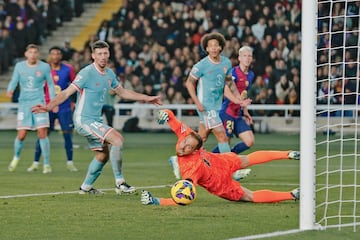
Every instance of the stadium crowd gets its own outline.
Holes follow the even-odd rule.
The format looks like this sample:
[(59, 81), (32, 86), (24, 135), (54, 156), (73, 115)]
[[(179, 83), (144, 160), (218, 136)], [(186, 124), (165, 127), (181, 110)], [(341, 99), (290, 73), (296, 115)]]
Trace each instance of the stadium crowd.
[[(329, 103), (340, 104), (355, 104), (360, 103), (360, 99), (359, 95), (360, 91), (359, 87), (360, 79), (359, 45), (360, 41), (359, 32), (359, 27), (360, 1), (350, 1), (346, 7), (345, 2), (337, 2), (332, 5), (328, 2), (323, 1), (318, 4), (318, 33), (318, 41), (317, 62), (318, 66), (317, 70), (318, 86), (318, 104), (325, 104)], [(343, 116), (353, 116), (353, 111), (345, 110)], [(341, 111), (330, 113), (333, 115), (342, 115)], [(331, 11), (331, 18), (328, 16)]]
[(84, 11), (84, 2), (98, 2), (102, 0), (0, 0), (0, 74), (7, 71), (9, 66), (12, 66), (17, 60), (22, 59), (27, 45), (31, 43), (41, 45), (46, 39), (54, 31), (66, 21), (71, 21), (75, 17), (79, 17)]
[[(183, 84), (192, 66), (205, 55), (200, 46), (201, 37), (206, 33), (214, 31), (220, 32), (225, 36), (227, 43), (222, 55), (228, 56), (234, 65), (238, 64), (237, 56), (239, 48), (246, 45), (254, 48), (254, 62), (252, 68), (256, 76), (256, 80), (249, 90), (249, 97), (253, 99), (253, 104), (298, 104), (300, 100), (301, 25), (301, 0), (236, 0), (232, 1), (190, 0), (185, 1), (153, 0), (124, 0), (121, 8), (113, 14), (111, 19), (102, 21), (97, 32), (90, 34), (81, 51), (73, 51), (67, 60), (78, 70), (91, 62), (90, 44), (99, 39), (106, 41), (111, 45), (111, 65), (125, 88), (152, 95), (161, 95), (163, 102), (174, 104), (193, 103)], [(35, 31), (34, 26), (38, 21), (36, 38), (30, 41), (40, 44), (62, 21), (66, 21), (72, 16), (67, 13), (81, 14), (81, 10), (77, 10), (84, 1), (75, 1), (19, 0), (17, 1), (4, 1), (0, 6), (0, 54), (6, 54), (2, 49), (13, 49), (5, 44), (14, 44), (15, 40), (23, 43), (16, 43), (16, 50), (11, 56), (16, 59), (23, 50), (25, 38), (19, 37), (18, 24), (30, 31)], [(342, 46), (345, 40), (345, 55), (338, 49), (330, 60), (326, 49), (318, 52), (318, 74), (320, 78), (327, 78), (330, 73), (336, 75), (335, 79), (341, 82), (343, 77), (359, 79), (359, 64), (356, 60), (359, 37), (359, 1), (349, 2), (346, 13), (344, 3), (338, 3), (332, 11), (333, 16), (345, 14), (349, 30), (344, 38), (343, 33), (335, 34), (329, 33), (343, 28), (345, 17), (339, 17), (332, 20), (319, 20), (319, 28), (324, 32), (318, 39), (319, 49), (331, 46)], [(50, 6), (59, 8), (70, 7), (73, 11), (55, 11), (58, 15), (50, 17), (51, 11), (43, 14), (47, 2)], [(273, 112), (257, 111), (252, 115), (281, 115), (283, 112)], [(331, 11), (328, 4), (319, 4), (319, 14)], [(24, 17), (21, 3), (31, 14)], [(326, 62), (334, 63), (329, 71)], [(11, 58), (1, 65), (11, 64)], [(323, 86), (318, 84), (319, 96)], [(299, 111), (292, 111), (292, 115), (299, 115)], [(344, 61), (350, 62), (343, 68)], [(10, 9), (16, 5), (17, 11)], [(336, 89), (336, 83), (331, 88)], [(351, 91), (358, 91), (352, 87)]]

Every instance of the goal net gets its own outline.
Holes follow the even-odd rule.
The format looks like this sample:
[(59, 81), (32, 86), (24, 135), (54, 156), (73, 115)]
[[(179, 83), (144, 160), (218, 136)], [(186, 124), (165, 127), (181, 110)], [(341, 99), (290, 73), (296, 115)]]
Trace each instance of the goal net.
[[(359, 34), (360, 20), (359, 16), (360, 6), (360, 0), (318, 0), (317, 7), (316, 56), (316, 94), (315, 152), (314, 167), (315, 183), (313, 195), (315, 198), (313, 216), (315, 226), (322, 228), (339, 228), (350, 227), (355, 231), (359, 229), (360, 219), (360, 122), (359, 116), (360, 94), (360, 39)], [(307, 30), (303, 26), (303, 32)]]

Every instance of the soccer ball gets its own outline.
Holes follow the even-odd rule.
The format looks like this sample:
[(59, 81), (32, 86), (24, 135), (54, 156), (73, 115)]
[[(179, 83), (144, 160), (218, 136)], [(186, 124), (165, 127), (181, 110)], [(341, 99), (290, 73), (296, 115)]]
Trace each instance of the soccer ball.
[(191, 181), (185, 180), (179, 180), (172, 186), (171, 190), (171, 194), (172, 198), (177, 204), (182, 205), (188, 205), (192, 203), (195, 200), (196, 196), (196, 191), (195, 187)]

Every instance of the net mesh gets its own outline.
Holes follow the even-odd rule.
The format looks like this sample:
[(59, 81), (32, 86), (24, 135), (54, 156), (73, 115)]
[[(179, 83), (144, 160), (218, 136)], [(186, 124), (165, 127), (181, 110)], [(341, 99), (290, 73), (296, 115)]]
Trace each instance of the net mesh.
[(360, 1), (356, 0), (326, 1), (319, 0), (318, 4), (317, 61), (317, 126), (316, 165), (316, 222), (325, 228), (332, 227), (352, 227), (356, 232), (360, 222), (360, 177), (359, 116), (359, 105), (360, 101), (359, 90), (360, 74), (359, 67), (360, 59), (359, 48), (360, 44), (359, 31), (359, 21)]

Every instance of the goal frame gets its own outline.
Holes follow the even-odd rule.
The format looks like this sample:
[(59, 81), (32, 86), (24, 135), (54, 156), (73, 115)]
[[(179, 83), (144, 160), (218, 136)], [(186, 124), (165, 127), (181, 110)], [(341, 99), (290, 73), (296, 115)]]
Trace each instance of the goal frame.
[(301, 46), (302, 50), (301, 59), (301, 108), (300, 131), (300, 149), (301, 153), (300, 170), (300, 199), (299, 226), (300, 230), (311, 230), (316, 228), (315, 217), (315, 200), (316, 170), (316, 109), (316, 83), (317, 77), (316, 73), (317, 57), (316, 51), (317, 49), (317, 5), (318, 1), (310, 0), (303, 0), (302, 5), (302, 41)]

